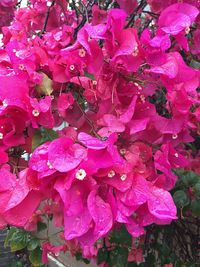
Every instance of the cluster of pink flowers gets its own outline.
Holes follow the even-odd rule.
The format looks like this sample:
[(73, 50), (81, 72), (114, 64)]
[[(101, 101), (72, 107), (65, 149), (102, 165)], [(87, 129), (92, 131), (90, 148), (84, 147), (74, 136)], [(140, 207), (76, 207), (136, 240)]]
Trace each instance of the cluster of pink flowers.
[(13, 20), (14, 14), (15, 6), (17, 2), (16, 0), (0, 0), (0, 32), (1, 34), (1, 30), (3, 26), (8, 26), (11, 22)]
[[(117, 1), (119, 7), (108, 10), (100, 9), (95, 3), (91, 9), (91, 14), (84, 25), (76, 18), (75, 11), (69, 8), (70, 4), (61, 0), (52, 1), (34, 0), (29, 7), (16, 9), (14, 22), (9, 26), (2, 28), (3, 36), (3, 44), (0, 50), (0, 224), (2, 228), (8, 224), (32, 230), (40, 218), (37, 212), (39, 205), (47, 200), (54, 207), (51, 211), (56, 226), (64, 226), (64, 238), (68, 241), (77, 242), (85, 251), (103, 237), (107, 237), (111, 230), (123, 223), (131, 236), (138, 237), (145, 233), (144, 227), (153, 223), (160, 224), (168, 224), (177, 218), (176, 207), (169, 192), (174, 186), (177, 178), (172, 170), (176, 168), (184, 168), (198, 171), (199, 156), (195, 157), (185, 144), (195, 141), (195, 136), (200, 134), (200, 103), (199, 99), (200, 71), (188, 65), (191, 60), (200, 60), (199, 42), (200, 38), (199, 1), (175, 1), (148, 0), (151, 11), (144, 12), (139, 7), (137, 1), (123, 0)], [(33, 150), (33, 146), (44, 129), (55, 129), (59, 138), (45, 142)], [(133, 27), (128, 27), (134, 10), (136, 13)], [(165, 98), (157, 105), (153, 99), (160, 95)], [(4, 7), (10, 4), (5, 1), (0, 1)], [(143, 25), (151, 17), (149, 26)]]

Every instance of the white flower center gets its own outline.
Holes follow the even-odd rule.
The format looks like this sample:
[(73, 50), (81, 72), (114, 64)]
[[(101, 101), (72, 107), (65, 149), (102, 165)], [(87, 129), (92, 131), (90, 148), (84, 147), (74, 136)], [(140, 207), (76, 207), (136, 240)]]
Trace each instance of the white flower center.
[(111, 178), (115, 176), (115, 171), (114, 170), (110, 170), (108, 174), (108, 177)]
[(127, 176), (128, 175), (125, 174), (121, 175), (120, 179), (123, 181), (125, 181), (127, 177)]
[(75, 175), (76, 179), (80, 180), (84, 180), (84, 179), (86, 176), (87, 175), (85, 170), (83, 169), (79, 169), (76, 173)]
[(32, 113), (34, 117), (38, 117), (40, 113), (38, 110), (34, 109), (32, 112)]

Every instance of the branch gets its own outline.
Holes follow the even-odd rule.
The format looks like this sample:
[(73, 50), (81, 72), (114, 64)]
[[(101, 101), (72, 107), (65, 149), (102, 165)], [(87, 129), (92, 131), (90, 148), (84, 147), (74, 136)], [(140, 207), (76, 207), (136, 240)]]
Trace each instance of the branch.
[(97, 0), (91, 0), (93, 1), (89, 1), (88, 0), (87, 5), (83, 5), (85, 4), (81, 1), (81, 4), (83, 8), (83, 13), (81, 13), (82, 15), (82, 19), (80, 23), (76, 28), (74, 31), (74, 39), (78, 38), (77, 37), (77, 35), (79, 31), (85, 24), (85, 23), (89, 21), (89, 18), (91, 15), (92, 8), (96, 1)]
[(45, 19), (43, 27), (40, 34), (40, 37), (45, 33), (48, 21), (50, 15), (50, 11), (53, 6), (54, 6), (55, 2), (55, 0), (53, 0), (51, 4), (48, 8)]
[(146, 7), (147, 3), (147, 1), (145, 0), (141, 0), (140, 4), (139, 4), (130, 17), (130, 19), (126, 26), (125, 25), (125, 29), (130, 27), (130, 25), (131, 27), (133, 23), (136, 15), (137, 15), (138, 11), (142, 9), (142, 10)]

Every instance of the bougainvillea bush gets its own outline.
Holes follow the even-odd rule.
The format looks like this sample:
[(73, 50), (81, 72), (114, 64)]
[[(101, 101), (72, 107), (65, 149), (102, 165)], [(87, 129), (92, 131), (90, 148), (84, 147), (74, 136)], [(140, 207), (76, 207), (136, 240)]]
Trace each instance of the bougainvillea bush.
[[(176, 242), (174, 226), (179, 226), (178, 239), (199, 225), (200, 205), (200, 162), (199, 153), (200, 121), (200, 18), (199, 13), (200, 1), (196, 0), (151, 0), (147, 1), (125, 0), (72, 0), (68, 2), (64, 0), (31, 0), (26, 7), (20, 8), (20, 4), (9, 0), (0, 0), (1, 45), (0, 52), (0, 228), (11, 228), (6, 243), (10, 243), (13, 251), (27, 247), (30, 252), (29, 258), (34, 266), (42, 266), (39, 259), (41, 253), (43, 264), (48, 264), (47, 253), (53, 254), (56, 258), (59, 252), (69, 251), (79, 259), (96, 261), (101, 266), (172, 266), (182, 266), (190, 260), (189, 267), (199, 254), (189, 250), (188, 257), (179, 256), (185, 254), (177, 250), (179, 257), (169, 251)], [(49, 236), (39, 242), (30, 234), (40, 230), (39, 226), (45, 227), (50, 222), (58, 229), (57, 234), (62, 241), (62, 245), (56, 246), (51, 242)], [(189, 234), (191, 247), (196, 248), (193, 243), (198, 236), (198, 230), (196, 235)], [(188, 237), (183, 243), (180, 248), (188, 248)]]

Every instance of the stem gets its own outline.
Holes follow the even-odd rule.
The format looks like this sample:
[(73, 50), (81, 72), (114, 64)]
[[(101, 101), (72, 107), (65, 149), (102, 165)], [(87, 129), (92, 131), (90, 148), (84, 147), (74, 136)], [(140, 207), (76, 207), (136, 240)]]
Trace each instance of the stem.
[(54, 5), (55, 4), (55, 0), (53, 0), (51, 4), (48, 8), (45, 19), (43, 27), (41, 31), (40, 37), (45, 33), (48, 21), (50, 15), (50, 11), (51, 9)]
[(125, 25), (125, 29), (130, 27), (130, 25), (131, 27), (133, 23), (136, 15), (137, 15), (137, 12), (141, 9), (143, 10), (146, 6), (147, 5), (147, 1), (145, 0), (141, 0), (140, 4), (139, 4), (130, 17), (130, 19), (126, 26)]

